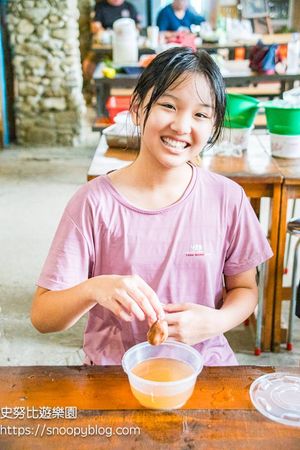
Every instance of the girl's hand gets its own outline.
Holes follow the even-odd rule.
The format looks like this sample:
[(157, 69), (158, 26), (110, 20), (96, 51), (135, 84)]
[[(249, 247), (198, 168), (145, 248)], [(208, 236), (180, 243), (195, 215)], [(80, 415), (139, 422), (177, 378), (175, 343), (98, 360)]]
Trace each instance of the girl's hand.
[(168, 304), (163, 306), (166, 313), (165, 319), (168, 324), (168, 332), (171, 339), (185, 343), (189, 345), (194, 345), (200, 342), (217, 335), (223, 333), (220, 322), (221, 315), (220, 311), (206, 306), (190, 303), (186, 303), (184, 304)]
[(150, 326), (159, 319), (163, 319), (165, 315), (163, 308), (156, 294), (153, 290), (142, 278), (137, 275), (101, 275), (87, 280), (90, 298), (111, 311), (118, 317), (126, 321), (130, 321), (135, 317), (143, 322), (147, 317)]

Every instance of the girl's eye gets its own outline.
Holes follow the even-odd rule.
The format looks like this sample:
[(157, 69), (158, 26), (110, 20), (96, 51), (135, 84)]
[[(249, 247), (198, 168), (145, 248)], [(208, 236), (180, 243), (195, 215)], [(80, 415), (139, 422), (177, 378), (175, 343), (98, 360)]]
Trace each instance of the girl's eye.
[(207, 120), (208, 116), (203, 113), (198, 113), (197, 112), (196, 117), (202, 118), (206, 118)]
[(175, 107), (171, 104), (165, 103), (163, 103), (160, 105), (168, 109), (174, 109), (175, 111)]

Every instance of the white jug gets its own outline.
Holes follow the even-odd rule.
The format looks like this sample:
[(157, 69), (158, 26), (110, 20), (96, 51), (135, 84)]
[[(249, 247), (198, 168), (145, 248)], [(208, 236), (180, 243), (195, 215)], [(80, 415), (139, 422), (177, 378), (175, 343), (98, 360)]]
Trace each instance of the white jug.
[(113, 62), (116, 66), (120, 66), (131, 65), (138, 62), (138, 35), (134, 20), (127, 18), (123, 18), (115, 21), (113, 25), (113, 37), (112, 42), (113, 58)]

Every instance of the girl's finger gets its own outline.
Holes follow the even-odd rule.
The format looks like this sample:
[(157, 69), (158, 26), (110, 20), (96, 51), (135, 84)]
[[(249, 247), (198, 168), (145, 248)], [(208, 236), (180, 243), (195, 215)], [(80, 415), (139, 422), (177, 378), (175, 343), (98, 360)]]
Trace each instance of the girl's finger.
[(149, 301), (155, 313), (155, 319), (164, 319), (165, 314), (164, 311), (163, 306), (154, 290), (145, 282), (142, 278), (138, 277), (138, 286), (139, 288), (147, 298)]
[(107, 308), (114, 314), (118, 317), (128, 322), (132, 321), (133, 320), (133, 316), (125, 310), (121, 304), (116, 300), (107, 305)]
[(122, 319), (128, 322), (131, 322), (133, 319), (133, 317), (125, 312), (123, 309), (120, 309), (119, 314), (115, 314), (118, 316)]
[(132, 313), (135, 316), (141, 321), (145, 320), (145, 315), (143, 311), (133, 298), (125, 291), (123, 291), (117, 295), (115, 295), (115, 300), (119, 303), (120, 303), (127, 313), (128, 314)]
[(175, 337), (175, 335), (170, 336), (169, 334), (167, 341), (165, 342), (172, 341), (179, 341), (179, 339)]
[(172, 326), (168, 326), (168, 339), (170, 338), (171, 340), (182, 341), (182, 335), (179, 331), (177, 326), (176, 326), (170, 325)]
[(156, 311), (154, 309), (151, 303), (145, 294), (138, 288), (134, 290), (128, 290), (128, 293), (130, 296), (144, 313), (146, 317), (153, 321), (156, 321), (157, 319)]
[(172, 325), (178, 325), (178, 323), (180, 319), (182, 312), (175, 312), (173, 313), (166, 313), (165, 318), (169, 326)]
[(178, 303), (174, 304), (170, 303), (163, 305), (163, 307), (165, 312), (169, 312), (170, 313), (183, 311), (187, 309), (187, 305), (185, 304)]

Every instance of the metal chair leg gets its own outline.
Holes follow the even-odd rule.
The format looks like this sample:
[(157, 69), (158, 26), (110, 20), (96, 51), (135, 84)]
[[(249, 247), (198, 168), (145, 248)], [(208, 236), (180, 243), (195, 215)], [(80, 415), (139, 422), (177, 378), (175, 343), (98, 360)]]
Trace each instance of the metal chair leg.
[[(284, 274), (287, 274), (288, 272), (289, 254), (290, 256), (291, 243), (292, 233), (288, 233), (286, 244), (287, 249), (285, 253), (284, 270)], [(292, 202), (292, 206), (291, 217), (293, 218), (295, 214), (296, 208), (296, 199), (293, 199)]]
[(254, 352), (257, 357), (261, 354), (261, 338), (262, 334), (263, 312), (264, 295), (265, 277), (266, 265), (267, 264), (263, 263), (260, 266), (259, 276), (258, 289), (258, 304), (256, 324), (256, 333), (255, 350)]

